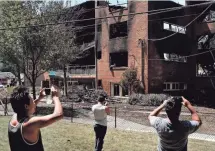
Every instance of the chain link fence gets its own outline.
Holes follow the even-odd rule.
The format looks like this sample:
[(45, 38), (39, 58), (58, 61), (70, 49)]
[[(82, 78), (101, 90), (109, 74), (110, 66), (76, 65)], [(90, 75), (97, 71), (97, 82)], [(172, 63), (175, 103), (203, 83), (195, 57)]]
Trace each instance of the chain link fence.
[[(156, 132), (150, 125), (148, 120), (148, 116), (151, 111), (157, 107), (150, 106), (132, 105), (125, 103), (109, 103), (111, 112), (107, 119), (108, 121), (108, 127), (112, 128), (116, 128), (122, 130), (128, 130), (140, 132)], [(65, 119), (75, 123), (89, 124), (92, 125), (94, 124), (94, 117), (91, 108), (94, 103), (82, 102), (77, 103), (73, 102), (62, 102), (64, 113)], [(203, 123), (201, 127), (192, 136), (192, 138), (202, 139), (215, 141), (215, 109), (197, 106), (194, 106), (201, 118)], [(44, 103), (40, 103), (37, 108), (37, 113), (39, 114), (46, 115), (52, 113), (54, 109), (54, 104), (48, 105)], [(0, 111), (1, 115), (12, 115), (13, 111), (9, 102), (8, 105), (4, 104), (5, 108), (0, 105)], [(187, 108), (183, 107), (180, 118), (182, 120), (191, 120), (191, 115)], [(165, 111), (161, 111), (159, 117), (167, 117)]]

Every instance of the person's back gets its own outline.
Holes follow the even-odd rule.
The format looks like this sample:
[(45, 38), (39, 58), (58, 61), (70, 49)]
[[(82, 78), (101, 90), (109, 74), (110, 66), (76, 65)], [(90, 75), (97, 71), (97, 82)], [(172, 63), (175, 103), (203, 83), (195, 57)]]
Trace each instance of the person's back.
[(107, 114), (105, 110), (106, 106), (103, 105), (99, 103), (100, 104), (93, 105), (92, 110), (94, 114), (95, 122), (95, 124), (104, 125), (102, 126), (107, 126)]
[(107, 107), (107, 102), (105, 103), (104, 104), (105, 98), (104, 96), (100, 96), (98, 99), (98, 103), (92, 106), (92, 110), (94, 114), (94, 129), (96, 138), (95, 145), (95, 151), (102, 151), (104, 140), (106, 134), (107, 128), (107, 115), (110, 114), (110, 110), (108, 106)]
[(37, 141), (35, 142), (30, 142), (25, 139), (22, 132), (23, 131), (22, 127), (23, 123), (24, 125), (25, 119), (22, 120), (17, 123), (16, 126), (13, 126), (11, 123), (12, 120), (17, 118), (15, 114), (10, 121), (8, 125), (8, 134), (10, 147), (12, 151), (17, 151), (15, 150), (24, 151), (42, 151), (44, 150), (42, 140), (41, 133), (39, 132)]
[(158, 151), (186, 151), (187, 149), (188, 137), (189, 135), (197, 130), (199, 125), (198, 122), (194, 121), (179, 121), (179, 122), (176, 126), (171, 123), (168, 119), (157, 117), (154, 122), (153, 125), (157, 132), (159, 137), (158, 147)]
[[(180, 121), (178, 120), (180, 115), (181, 109), (181, 102), (178, 100), (172, 101), (166, 101), (149, 115), (150, 124), (155, 128), (158, 134), (159, 138), (158, 147), (158, 151), (187, 151), (188, 138), (189, 134), (193, 133), (198, 129), (201, 124), (200, 118), (198, 116), (193, 108), (189, 102), (183, 98), (183, 104), (187, 104), (186, 105), (191, 112), (192, 116), (192, 121)], [(159, 112), (165, 107), (168, 117), (167, 119), (159, 117), (156, 116), (160, 113)]]

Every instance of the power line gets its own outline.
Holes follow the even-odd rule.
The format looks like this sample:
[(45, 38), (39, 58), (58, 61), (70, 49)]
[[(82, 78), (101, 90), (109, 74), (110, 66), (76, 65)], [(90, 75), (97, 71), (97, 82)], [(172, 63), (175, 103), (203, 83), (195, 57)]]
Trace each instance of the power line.
[(200, 13), (196, 14), (194, 14), (182, 15), (174, 16), (170, 17), (166, 17), (158, 19), (147, 20), (150, 22), (157, 21), (159, 21), (171, 19), (178, 18), (187, 17), (199, 15)]
[[(71, 29), (76, 30), (83, 30), (85, 28), (89, 28), (87, 29), (91, 28), (95, 28), (94, 27), (95, 24), (91, 24), (91, 25), (82, 26), (78, 27), (74, 27)], [(170, 17), (160, 19), (160, 20), (165, 19), (169, 19), (181, 17), (191, 16), (189, 15), (184, 15), (180, 16)], [(156, 12), (157, 13), (152, 13), (148, 15), (154, 15), (158, 13)], [(162, 11), (162, 13), (168, 12), (169, 10), (165, 11)], [(157, 19), (153, 20), (148, 20), (151, 21), (157, 21)], [(101, 23), (97, 25), (102, 25), (102, 23)], [(194, 15), (196, 14), (192, 14), (190, 15)], [(106, 21), (101, 21), (104, 22)], [(81, 37), (80, 35), (79, 37)]]
[[(88, 33), (77, 37), (78, 39), (79, 37), (84, 37), (85, 35), (93, 35), (94, 33)], [(95, 24), (92, 25), (88, 25), (83, 27), (90, 27), (90, 26), (94, 26)], [(162, 60), (162, 59), (149, 59), (149, 60)], [(81, 46), (81, 45), (75, 45), (75, 46)], [(169, 17), (169, 18), (172, 18), (172, 17)], [(168, 19), (168, 18), (165, 18), (165, 19)], [(153, 20), (150, 20), (150, 21), (153, 21)], [(204, 51), (203, 53), (205, 53)], [(182, 16), (179, 16), (182, 17)], [(163, 60), (165, 60), (163, 59)], [(202, 14), (202, 13), (201, 13)], [(176, 18), (176, 17), (175, 18)], [(93, 27), (94, 28), (94, 27)]]
[[(186, 17), (200, 15), (198, 14), (191, 14), (187, 15), (183, 15), (170, 17), (167, 17), (159, 19), (147, 20), (150, 22), (164, 20), (165, 19), (166, 20), (176, 18)], [(89, 28), (87, 29), (94, 28), (95, 24), (91, 24), (91, 25), (82, 26), (74, 28), (72, 29), (77, 31), (78, 30), (83, 30), (85, 28)], [(78, 38), (90, 35), (94, 35), (96, 33), (90, 32), (92, 33), (88, 33), (75, 37)], [(54, 30), (50, 30), (49, 32), (46, 33), (50, 33)], [(62, 31), (61, 32), (65, 33), (68, 31)], [(38, 33), (34, 33), (37, 34), (41, 33), (41, 32), (36, 32)], [(102, 25), (102, 23), (101, 23), (97, 25)], [(42, 32), (42, 34), (43, 33), (45, 32)], [(27, 34), (30, 35), (32, 34)]]
[[(204, 10), (197, 18), (203, 14), (212, 4)], [(93, 25), (81, 26), (83, 27), (81, 28), (86, 27), (94, 26), (96, 24), (91, 24)], [(188, 24), (189, 25), (194, 21), (195, 21), (196, 18)], [(82, 37), (83, 35), (82, 36), (78, 36), (78, 37)], [(74, 28), (72, 29), (76, 29), (78, 28)], [(151, 15), (153, 14), (148, 14)], [(149, 20), (152, 21), (154, 20)], [(178, 33), (173, 33), (176, 34)], [(171, 16), (170, 18), (172, 18)], [(157, 13), (157, 12), (156, 11), (156, 13)], [(181, 17), (181, 16), (180, 15), (180, 17)], [(166, 19), (167, 19), (167, 18), (166, 17)], [(86, 34), (85, 33), (85, 35), (86, 35)], [(173, 34), (172, 33), (172, 35), (173, 35)], [(171, 35), (170, 34), (170, 36), (171, 36)], [(77, 46), (77, 45), (76, 44), (76, 46)], [(80, 46), (80, 45), (79, 44), (79, 46)]]
[[(67, 14), (67, 15), (73, 13), (71, 12), (65, 12), (67, 11), (59, 13), (55, 13), (48, 15), (41, 15), (40, 17), (49, 18), (47, 17), (57, 16), (61, 16)], [(88, 9), (83, 9), (85, 12), (98, 9), (105, 8), (109, 6), (102, 6), (100, 7)], [(34, 19), (38, 19), (39, 17), (37, 16), (38, 17), (33, 17), (24, 19), (16, 20), (14, 21), (29, 21)], [(77, 5), (69, 8), (77, 9), (74, 7), (77, 7), (78, 9), (79, 5)], [(123, 5), (126, 3), (122, 3)]]
[[(182, 58), (187, 58), (196, 56), (201, 55), (207, 53), (211, 53), (209, 52), (215, 51), (215, 49), (210, 49), (212, 50), (204, 51), (206, 52), (197, 53), (190, 55), (179, 57)], [(165, 61), (167, 59), (149, 59), (147, 60), (158, 61), (163, 61), (161, 60)], [(174, 60), (174, 59), (173, 58), (173, 60)], [(175, 58), (175, 60), (176, 60), (176, 59)]]
[[(48, 17), (57, 16), (61, 16), (67, 14), (67, 15), (73, 13), (71, 12), (65, 12), (63, 13), (55, 13), (48, 15), (41, 15), (41, 17), (47, 18)], [(86, 12), (93, 10), (105, 8), (110, 6), (107, 5), (105, 6), (101, 6), (94, 8), (86, 9), (82, 9)], [(40, 17), (31, 17), (31, 18), (16, 20), (13, 21), (29, 21), (34, 19), (38, 19)], [(81, 4), (77, 5), (69, 8), (77, 9), (74, 7), (77, 7)], [(122, 3), (120, 4), (116, 4), (119, 5), (124, 5), (129, 3)]]
[[(184, 25), (185, 28), (189, 26), (190, 25), (195, 21), (209, 9), (212, 5), (211, 3), (203, 12), (196, 17), (190, 22), (185, 26)], [(149, 39), (147, 40), (154, 41), (159, 41), (164, 40), (173, 36), (179, 33), (180, 32), (176, 32), (172, 34), (162, 38), (154, 39)], [(178, 30), (180, 31), (183, 29)]]
[[(147, 15), (153, 15), (162, 13), (166, 12), (173, 11), (185, 8), (192, 7), (200, 6), (204, 5), (211, 4), (210, 6), (214, 3), (215, 3), (215, 2), (208, 2), (206, 3), (196, 4), (192, 5), (184, 6), (169, 8), (153, 10), (149, 11), (133, 13), (123, 14), (125, 15), (119, 15), (103, 17), (96, 18), (92, 18), (77, 20), (73, 20), (61, 22), (55, 23), (40, 24), (36, 25), (24, 26), (8, 28), (0, 28), (0, 30), (5, 30), (16, 29), (23, 28), (36, 27), (43, 26), (54, 25), (70, 23), (77, 22), (93, 20), (105, 19), (109, 18), (120, 17), (132, 15), (138, 15), (146, 13), (150, 13)], [(155, 12), (156, 13), (151, 13), (151, 12)]]

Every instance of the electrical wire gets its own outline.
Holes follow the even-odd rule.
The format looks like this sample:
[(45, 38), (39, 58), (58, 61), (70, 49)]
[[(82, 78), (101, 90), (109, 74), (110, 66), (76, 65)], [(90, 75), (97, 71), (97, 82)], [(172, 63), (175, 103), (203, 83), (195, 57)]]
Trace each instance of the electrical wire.
[(187, 17), (199, 15), (201, 13), (197, 13), (193, 14), (181, 15), (169, 17), (159, 18), (161, 19), (156, 19), (148, 20), (149, 22), (158, 21), (167, 20), (177, 18)]
[[(214, 4), (210, 4), (203, 12), (196, 17), (190, 22), (185, 26), (183, 27), (187, 28), (189, 26), (201, 16)], [(164, 40), (173, 36), (179, 33), (182, 29), (180, 29), (179, 32), (176, 32), (170, 35), (166, 36), (162, 38), (154, 39), (147, 39), (150, 41), (159, 41)]]
[[(215, 2), (206, 2), (204, 3), (191, 5), (185, 6), (174, 7), (161, 9), (152, 10), (144, 12), (141, 12), (141, 14), (146, 13), (155, 12), (159, 11), (163, 11), (167, 10), (176, 9), (176, 10), (186, 8), (198, 6), (201, 6), (213, 3)], [(87, 9), (84, 10), (90, 11), (92, 10), (99, 9), (109, 7), (108, 4), (107, 6), (103, 6), (95, 8)], [(63, 13), (61, 14), (55, 14), (43, 16), (41, 17), (50, 17), (52, 16), (63, 15), (67, 13)], [(127, 4), (129, 3), (122, 3), (120, 4), (116, 4), (118, 5), (122, 5)], [(89, 20), (91, 20), (96, 18), (92, 18)], [(31, 19), (35, 19), (37, 18), (33, 18)], [(121, 17), (119, 16), (118, 16), (116, 17)]]
[[(152, 22), (150, 21), (155, 21), (164, 20), (165, 19), (166, 20), (174, 18), (186, 17), (195, 15), (199, 15), (197, 14), (189, 14), (191, 15), (186, 15), (176, 16), (163, 18), (159, 19), (149, 20), (148, 21)], [(83, 30), (84, 28), (91, 29), (89, 28), (94, 28), (95, 26), (95, 24), (90, 24), (92, 25), (89, 25), (77, 27), (71, 28), (74, 30), (78, 31), (79, 30)], [(157, 13), (151, 13), (153, 14), (149, 14), (149, 15), (153, 15)], [(96, 24), (98, 25), (102, 25), (102, 23), (98, 23), (100, 24)], [(83, 36), (84, 36), (88, 34), (84, 34)], [(41, 32), (37, 32), (37, 34), (39, 33)], [(162, 11), (165, 12), (167, 11)], [(82, 37), (82, 36), (78, 36), (81, 37)], [(104, 20), (103, 22), (105, 22)], [(94, 34), (93, 32), (92, 34)]]
[[(190, 25), (191, 24), (203, 14), (211, 7), (214, 2), (212, 3), (210, 2), (211, 5), (210, 5), (201, 13), (193, 20), (184, 27), (186, 27)], [(204, 52), (191, 55), (187, 56), (183, 56), (182, 58), (184, 57), (188, 58), (186, 57), (190, 57), (194, 56), (199, 55), (213, 51), (215, 50), (210, 50), (212, 51), (208, 51)], [(152, 40), (158, 41), (156, 40), (161, 40), (171, 37), (176, 34), (178, 33), (175, 33), (173, 34), (163, 38), (157, 39), (147, 39), (150, 40), (154, 41)], [(154, 10), (154, 12), (156, 13), (153, 13), (148, 15), (153, 15), (159, 13), (164, 13), (162, 12), (155, 12), (156, 11), (158, 10)], [(191, 15), (186, 15), (179, 16), (177, 17), (181, 17), (193, 15), (198, 15), (196, 14), (189, 14)], [(86, 27), (95, 26), (95, 24), (91, 25), (83, 26), (80, 28)], [(166, 19), (177, 18), (175, 15), (174, 17), (163, 18), (161, 19)], [(150, 60), (166, 60), (164, 59), (147, 59)], [(81, 37), (87, 35), (86, 33), (85, 35), (79, 36), (77, 37)], [(165, 12), (168, 11), (170, 10), (166, 10)], [(153, 20), (148, 20), (151, 21), (155, 21)], [(171, 11), (173, 10), (172, 8)], [(193, 4), (192, 6), (194, 6)], [(161, 20), (160, 18), (159, 20)], [(78, 21), (80, 21), (79, 19)], [(80, 46), (79, 44), (78, 46)], [(205, 6), (205, 3), (204, 4)]]
[[(171, 19), (176, 18), (186, 17), (199, 15), (200, 14), (190, 14), (188, 15), (184, 15), (169, 17), (159, 19), (149, 20), (148, 19), (149, 22), (158, 21)], [(91, 29), (88, 27), (94, 28), (95, 24), (91, 24), (93, 25), (82, 26), (74, 29), (73, 27), (73, 29), (77, 31), (79, 30), (83, 30), (84, 28)], [(75, 37), (78, 38), (90, 35), (94, 35), (96, 33), (90, 32), (92, 33), (88, 33)], [(54, 31), (52, 30), (51, 30), (46, 33), (50, 33)], [(43, 32), (37, 32), (36, 34), (45, 33)], [(65, 33), (68, 31), (61, 31), (61, 33)], [(102, 23), (98, 24), (96, 25), (102, 25)], [(30, 35), (32, 34), (27, 34)]]
[[(97, 20), (110, 18), (119, 17), (127, 16), (132, 15), (138, 15), (142, 14), (149, 13), (148, 15), (153, 15), (162, 13), (167, 12), (173, 11), (185, 8), (192, 7), (201, 6), (209, 4), (211, 4), (210, 6), (214, 3), (215, 3), (215, 2), (207, 2), (207, 3), (196, 4), (192, 5), (184, 6), (169, 8), (153, 10), (149, 11), (133, 13), (130, 13), (122, 15), (109, 16), (105, 17), (92, 18), (77, 20), (73, 20), (61, 22), (55, 23), (40, 24), (36, 25), (22, 26), (18, 27), (4, 28), (0, 28), (0, 30), (7, 30), (14, 29), (25, 28), (36, 27), (52, 25), (65, 24), (67, 23), (80, 22), (92, 20)], [(150, 13), (153, 12), (155, 13)]]
[[(206, 52), (197, 53), (190, 55), (178, 57), (181, 58), (187, 58), (196, 56), (201, 55), (207, 53), (211, 53), (209, 52), (215, 51), (215, 49), (210, 49), (212, 50), (204, 51)], [(147, 60), (158, 61), (164, 61), (167, 59), (149, 59)], [(174, 60), (178, 60), (176, 59), (171, 59)]]
[[(39, 17), (49, 18), (47, 17), (57, 16), (61, 16), (67, 14), (68, 15), (72, 13), (73, 12), (68, 12), (64, 11), (66, 12), (55, 13), (48, 15), (42, 15)], [(33, 17), (24, 19), (17, 20), (13, 20), (17, 22), (18, 21), (28, 21), (40, 18), (38, 17)], [(107, 5), (105, 6), (98, 7), (96, 8), (84, 9), (85, 12), (98, 9), (105, 8), (109, 6)], [(81, 4), (77, 5), (69, 8), (77, 9), (74, 7), (77, 7)], [(121, 3), (123, 4), (119, 4), (119, 5), (123, 5), (126, 3)]]

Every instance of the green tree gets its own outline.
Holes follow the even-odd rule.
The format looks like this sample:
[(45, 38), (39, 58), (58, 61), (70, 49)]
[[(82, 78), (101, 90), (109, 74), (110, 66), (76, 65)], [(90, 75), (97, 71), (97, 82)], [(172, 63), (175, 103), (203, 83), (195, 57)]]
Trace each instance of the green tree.
[[(0, 51), (4, 61), (8, 63), (12, 64), (18, 69), (17, 71), (23, 72), (25, 76), (31, 84), (33, 91), (33, 95), (36, 99), (36, 91), (35, 87), (36, 79), (42, 74), (48, 70), (51, 66), (52, 59), (50, 56), (49, 50), (49, 46), (46, 44), (50, 44), (48, 34), (50, 27), (48, 26), (37, 26), (40, 24), (45, 24), (53, 21), (53, 22), (57, 21), (58, 17), (57, 15), (54, 15), (48, 19), (43, 18), (44, 14), (48, 14), (52, 12), (57, 12), (63, 9), (63, 2), (56, 2), (34, 1), (0, 1), (0, 8), (1, 11), (0, 16), (0, 28), (6, 28), (6, 30), (1, 30), (0, 33), (1, 33), (0, 42), (1, 49)], [(28, 26), (28, 28), (18, 28), (16, 27)]]
[[(51, 25), (41, 26), (41, 24), (54, 23), (61, 21), (76, 19), (80, 17), (83, 12), (83, 9), (79, 9), (79, 6), (75, 7), (72, 9), (65, 8), (63, 1), (7, 1), (3, 2), (0, 2), (0, 28), (10, 28), (6, 30), (0, 30), (1, 35), (0, 40), (0, 45), (1, 47), (0, 52), (5, 62), (12, 64), (18, 69), (17, 71), (23, 72), (25, 76), (31, 84), (33, 91), (33, 95), (35, 99), (36, 97), (35, 88), (36, 80), (40, 75), (52, 68), (64, 68), (64, 78), (66, 76), (65, 67), (72, 61), (77, 57), (74, 57), (78, 54), (78, 50), (74, 43), (75, 43), (75, 30), (72, 28), (76, 27), (74, 22), (64, 25)], [(69, 10), (69, 14), (65, 15), (49, 15), (54, 13), (58, 14), (63, 12), (66, 13), (68, 12), (64, 10)], [(16, 28), (21, 26), (28, 26), (28, 28)], [(66, 83), (66, 78), (65, 79), (65, 83)]]
[[(49, 57), (54, 58), (52, 64), (52, 68), (63, 69), (64, 77), (64, 92), (66, 96), (68, 96), (67, 91), (67, 73), (69, 66), (69, 64), (76, 60), (80, 55), (81, 53), (83, 58), (84, 56), (77, 45), (75, 41), (76, 41), (76, 31), (78, 30), (82, 30), (82, 28), (76, 25), (74, 21), (69, 23), (65, 24), (60, 24), (56, 26), (52, 27), (52, 32), (49, 33), (49, 48), (52, 55)], [(59, 18), (59, 22), (61, 22), (69, 20), (76, 20), (80, 19), (85, 10), (78, 5), (73, 7), (66, 10), (64, 10), (68, 13), (65, 15), (61, 15)]]
[(141, 83), (139, 79), (137, 79), (137, 70), (133, 68), (130, 68), (126, 70), (122, 75), (120, 83), (123, 88), (123, 89), (128, 90), (129, 95), (133, 94), (131, 93), (134, 92), (136, 93), (140, 91), (141, 87)]

